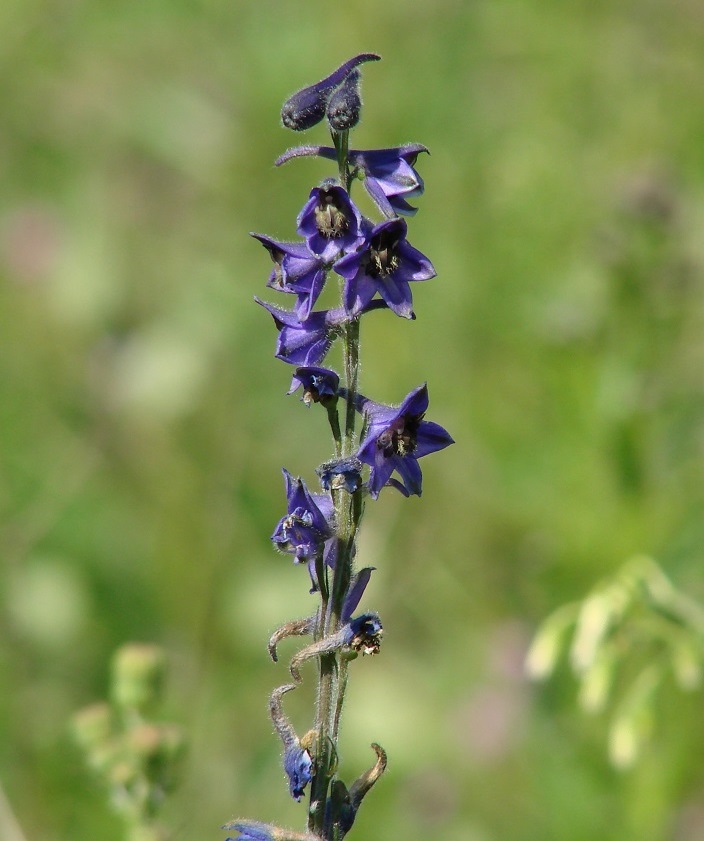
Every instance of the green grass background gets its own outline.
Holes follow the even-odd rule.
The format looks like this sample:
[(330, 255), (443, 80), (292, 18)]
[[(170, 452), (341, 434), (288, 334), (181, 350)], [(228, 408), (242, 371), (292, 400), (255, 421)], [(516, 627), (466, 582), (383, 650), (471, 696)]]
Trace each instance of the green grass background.
[[(118, 841), (121, 830), (67, 734), (71, 712), (106, 694), (108, 660), (116, 645), (135, 639), (164, 644), (172, 664), (165, 716), (186, 728), (191, 746), (181, 787), (165, 809), (176, 840), (220, 839), (219, 824), (241, 815), (302, 828), (304, 807), (288, 800), (265, 698), (286, 672), (268, 661), (264, 644), (276, 624), (310, 610), (306, 573), (272, 551), (268, 537), (283, 508), (282, 466), (313, 481), (313, 468), (331, 454), (324, 415), (284, 396), (291, 372), (273, 357), (274, 327), (251, 298), (261, 293), (271, 265), (249, 230), (289, 239), (310, 187), (332, 172), (325, 161), (301, 160), (274, 171), (272, 160), (297, 139), (277, 122), (281, 101), (359, 51), (379, 51), (384, 61), (364, 67), (365, 111), (353, 145), (376, 148), (418, 140), (433, 153), (418, 162), (427, 186), (408, 238), (434, 261), (439, 277), (415, 290), (416, 323), (377, 314), (363, 323), (362, 389), (390, 403), (427, 379), (433, 418), (451, 430), (457, 445), (425, 461), (423, 500), (386, 493), (367, 512), (359, 559), (378, 568), (364, 604), (382, 613), (387, 634), (380, 658), (355, 662), (341, 745), (343, 773), (349, 780), (372, 761), (371, 740), (389, 752), (389, 770), (359, 813), (354, 838), (382, 841), (696, 841), (704, 836), (704, 694), (662, 693), (652, 744), (633, 771), (618, 773), (607, 762), (605, 719), (582, 716), (567, 669), (544, 688), (524, 679), (521, 661), (536, 625), (556, 606), (585, 592), (636, 552), (652, 553), (680, 586), (702, 599), (704, 420), (704, 9), (700, 0), (475, 0), (310, 2), (221, 0), (3, 0), (0, 17), (0, 779), (27, 841)], [(302, 731), (312, 702), (311, 679), (288, 707)], [(305, 139), (326, 143), (322, 128)]]

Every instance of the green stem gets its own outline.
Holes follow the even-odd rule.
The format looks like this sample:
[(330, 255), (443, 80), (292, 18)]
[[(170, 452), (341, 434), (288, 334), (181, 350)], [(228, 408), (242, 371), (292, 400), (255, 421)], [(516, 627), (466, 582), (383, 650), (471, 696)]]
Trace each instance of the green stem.
[(349, 135), (349, 131), (345, 131), (340, 133), (335, 132), (331, 132), (332, 138), (337, 154), (337, 159), (340, 185), (349, 193), (350, 181), (350, 177), (348, 165)]
[(343, 336), (345, 375), (347, 390), (347, 402), (345, 420), (345, 433), (343, 441), (343, 457), (352, 455), (355, 443), (356, 408), (355, 404), (358, 387), (360, 324), (358, 318), (346, 324)]
[(326, 407), (327, 408), (328, 420), (335, 443), (335, 454), (338, 458), (342, 452), (342, 437), (337, 406), (328, 404)]
[[(337, 741), (341, 714), (347, 682), (347, 662), (342, 660), (338, 652), (320, 655), (316, 724), (316, 751), (315, 774), (311, 786), (308, 829), (322, 838), (324, 834), (325, 807), (329, 785), (335, 774), (337, 762)], [(352, 575), (355, 538), (363, 510), (361, 490), (352, 494), (340, 489), (333, 491), (336, 522), (337, 558), (327, 598), (327, 610), (322, 608), (316, 634), (317, 639), (336, 633), (341, 624), (342, 608)], [(343, 431), (341, 430), (337, 408), (328, 408), (328, 414), (337, 456), (348, 457), (356, 451), (356, 401), (359, 371), (359, 318), (344, 325), (342, 333), (346, 406)], [(337, 154), (340, 183), (348, 191), (350, 183), (348, 160), (348, 132), (332, 133)]]

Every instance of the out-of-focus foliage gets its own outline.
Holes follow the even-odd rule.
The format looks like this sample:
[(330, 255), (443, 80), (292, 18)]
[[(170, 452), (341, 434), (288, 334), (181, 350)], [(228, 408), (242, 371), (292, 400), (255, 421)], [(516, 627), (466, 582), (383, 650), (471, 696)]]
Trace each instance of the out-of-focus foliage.
[[(27, 841), (116, 841), (122, 833), (67, 732), (72, 712), (104, 696), (111, 653), (127, 639), (150, 640), (166, 648), (172, 668), (164, 718), (181, 724), (191, 744), (182, 786), (161, 815), (178, 839), (221, 838), (218, 827), (237, 814), (302, 828), (302, 808), (288, 799), (265, 700), (283, 673), (265, 654), (271, 629), (310, 610), (306, 573), (272, 552), (268, 537), (283, 510), (280, 467), (314, 482), (314, 467), (331, 455), (324, 414), (285, 396), (291, 372), (273, 358), (274, 328), (251, 296), (263, 293), (270, 263), (248, 230), (289, 238), (311, 186), (331, 172), (326, 161), (300, 160), (274, 171), (272, 161), (296, 139), (276, 123), (283, 99), (360, 51), (378, 51), (385, 60), (364, 68), (364, 112), (354, 145), (379, 148), (417, 140), (431, 149), (418, 165), (427, 185), (408, 236), (433, 261), (439, 276), (414, 293), (417, 323), (377, 315), (364, 325), (362, 390), (390, 403), (427, 379), (433, 415), (458, 442), (425, 466), (423, 500), (386, 493), (367, 512), (358, 559), (379, 568), (364, 601), (384, 619), (382, 657), (354, 663), (341, 742), (341, 762), (349, 779), (367, 767), (370, 741), (388, 750), (389, 770), (366, 801), (354, 830), (360, 838), (460, 841), (694, 841), (704, 835), (701, 693), (657, 693), (652, 740), (629, 772), (613, 770), (603, 749), (608, 720), (579, 713), (570, 669), (560, 668), (545, 686), (529, 686), (522, 666), (528, 643), (539, 623), (561, 604), (579, 599), (635, 553), (656, 556), (670, 579), (701, 603), (704, 487), (704, 12), (699, 0), (615, 0), (585, 3), (544, 0), (322, 3), (131, 0), (4, 0), (0, 8), (0, 782)], [(303, 685), (289, 712), (303, 733), (313, 701)]]
[[(700, 688), (704, 663), (704, 608), (676, 589), (653, 560), (646, 557), (635, 557), (614, 575), (602, 582), (582, 601), (562, 605), (544, 621), (528, 652), (527, 667), (533, 678), (544, 679), (553, 673), (563, 649), (567, 649), (572, 670), (580, 682), (579, 703), (585, 711), (595, 713), (612, 707), (609, 731), (609, 755), (615, 766), (628, 769), (636, 762), (656, 725), (655, 693), (672, 677), (682, 690), (694, 690)], [(567, 632), (574, 630), (569, 643)]]
[(183, 760), (185, 745), (183, 733), (178, 727), (153, 719), (161, 702), (166, 665), (163, 651), (153, 644), (128, 643), (118, 649), (112, 658), (110, 701), (96, 702), (77, 712), (71, 722), (75, 740), (82, 750), (89, 768), (104, 787), (114, 812), (123, 820), (128, 841), (162, 841), (170, 836), (169, 830), (159, 824), (157, 818), (165, 798), (177, 785), (179, 768)]

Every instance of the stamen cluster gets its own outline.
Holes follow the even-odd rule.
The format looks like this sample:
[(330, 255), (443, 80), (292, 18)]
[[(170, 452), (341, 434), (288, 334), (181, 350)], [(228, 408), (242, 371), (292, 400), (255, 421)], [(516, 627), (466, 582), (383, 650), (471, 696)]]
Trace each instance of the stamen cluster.
[[(405, 319), (415, 319), (410, 283), (432, 279), (436, 273), (430, 260), (408, 242), (406, 216), (416, 212), (406, 199), (423, 194), (423, 182), (414, 167), (419, 154), (428, 150), (420, 144), (366, 151), (349, 149), (348, 135), (361, 115), (360, 64), (380, 59), (376, 54), (361, 54), (344, 63), (326, 78), (293, 94), (282, 107), (282, 123), (288, 128), (301, 132), (326, 120), (334, 146), (298, 146), (278, 158), (277, 166), (298, 157), (317, 156), (337, 162), (338, 174), (313, 187), (297, 218), (298, 241), (279, 241), (263, 234), (252, 234), (268, 252), (274, 264), (266, 286), (297, 299), (290, 310), (256, 299), (272, 315), (278, 333), (275, 357), (295, 367), (288, 394), (301, 390), (305, 406), (319, 404), (326, 410), (334, 443), (334, 456), (316, 469), (322, 491), (311, 493), (304, 480), (285, 471), (286, 509), (270, 538), (276, 547), (307, 568), (317, 605), (309, 618), (292, 620), (275, 631), (268, 645), (272, 660), (278, 661), (277, 645), (290, 636), (310, 636), (313, 640), (293, 656), (288, 667), (293, 681), (275, 689), (270, 699), (271, 718), (283, 744), (283, 764), (291, 795), (298, 801), (311, 785), (306, 832), (302, 834), (258, 822), (235, 820), (224, 828), (239, 832), (239, 841), (340, 841), (353, 825), (361, 800), (386, 768), (386, 753), (375, 743), (376, 762), (349, 787), (337, 776), (337, 741), (349, 663), (359, 655), (379, 653), (384, 630), (378, 614), (369, 612), (354, 616), (374, 569), (371, 565), (355, 570), (357, 538), (366, 499), (377, 499), (383, 487), (397, 488), (404, 496), (422, 495), (422, 474), (417, 460), (454, 442), (445, 429), (424, 419), (428, 406), (427, 385), (416, 387), (396, 407), (370, 400), (358, 391), (361, 317), (374, 310), (388, 310)], [(300, 739), (283, 710), (283, 696), (300, 685), (302, 668), (312, 661), (317, 663), (317, 704), (312, 728)], [(351, 185), (360, 179), (383, 218), (376, 222), (365, 217), (350, 197)], [(315, 309), (320, 295), (331, 277), (337, 277), (341, 304), (333, 309)], [(335, 343), (342, 348), (343, 374), (321, 365)], [(361, 433), (356, 432), (358, 415), (362, 418)]]

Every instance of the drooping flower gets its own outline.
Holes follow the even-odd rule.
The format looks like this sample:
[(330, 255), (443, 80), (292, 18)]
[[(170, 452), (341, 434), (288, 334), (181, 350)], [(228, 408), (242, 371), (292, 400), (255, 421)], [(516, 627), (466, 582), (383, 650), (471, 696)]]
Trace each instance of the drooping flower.
[(312, 779), (313, 771), (313, 759), (307, 744), (302, 743), (307, 740), (307, 736), (301, 741), (296, 734), (291, 723), (283, 711), (282, 696), (288, 692), (297, 688), (294, 684), (288, 684), (275, 689), (270, 696), (269, 705), (270, 716), (284, 747), (283, 764), (285, 772), (288, 778), (290, 794), (296, 801), (300, 801), (306, 786)]
[(373, 655), (379, 653), (383, 628), (379, 616), (375, 613), (366, 613), (352, 619), (343, 629), (344, 633), (343, 641), (345, 646), (357, 653)]
[(351, 494), (359, 489), (362, 483), (361, 474), (362, 464), (356, 457), (331, 460), (322, 464), (315, 470), (320, 478), (322, 486), (325, 490), (345, 489)]
[(223, 826), (223, 829), (229, 831), (234, 830), (240, 833), (236, 839), (228, 839), (225, 841), (273, 841), (274, 837), (272, 830), (273, 826), (264, 823), (251, 821), (234, 821)]
[(296, 294), (298, 297), (295, 312), (299, 319), (304, 321), (308, 318), (324, 287), (326, 278), (325, 264), (320, 258), (310, 252), (305, 243), (286, 242), (278, 241), (263, 234), (250, 234), (266, 248), (275, 264), (267, 283), (268, 287), (282, 292)]
[(431, 279), (436, 273), (431, 261), (406, 241), (407, 226), (405, 220), (396, 217), (376, 225), (369, 233), (365, 247), (344, 256), (334, 264), (334, 270), (346, 280), (343, 293), (343, 304), (351, 315), (359, 314), (377, 293), (397, 315), (411, 319), (415, 317), (412, 307), (412, 295), (409, 282)]
[(271, 540), (281, 551), (294, 555), (295, 563), (304, 563), (313, 560), (323, 550), (325, 542), (333, 535), (332, 523), (334, 511), (333, 501), (328, 494), (311, 494), (300, 477), (295, 479), (287, 470), (283, 469), (285, 479), (287, 502), (287, 514), (280, 520), (271, 536)]
[[(342, 308), (338, 308), (311, 313), (307, 319), (301, 320), (295, 312), (284, 310), (255, 297), (255, 301), (263, 307), (272, 315), (276, 327), (279, 332), (275, 356), (285, 362), (300, 366), (316, 366), (323, 360), (343, 324), (355, 318), (358, 314), (352, 315)], [(387, 307), (386, 302), (380, 299), (375, 299), (362, 309), (359, 314)]]
[[(420, 496), (422, 491), (422, 475), (418, 459), (428, 454), (445, 448), (454, 442), (448, 432), (438, 424), (423, 420), (429, 404), (427, 385), (424, 384), (410, 392), (398, 408), (363, 399), (359, 407), (366, 414), (367, 432), (356, 457), (372, 467), (368, 485), (371, 496), (377, 498), (382, 488), (388, 484), (394, 486), (407, 496), (414, 494)], [(401, 478), (400, 482), (391, 476), (395, 471)]]
[(240, 833), (236, 839), (226, 839), (226, 841), (321, 841), (320, 837), (311, 833), (301, 833), (256, 821), (238, 819), (224, 825), (222, 829), (229, 831), (233, 830)]
[(304, 366), (296, 369), (294, 373), (288, 395), (294, 392), (301, 386), (303, 390), (302, 400), (308, 407), (312, 403), (322, 402), (338, 397), (339, 377), (337, 373), (331, 370), (317, 366)]
[[(418, 155), (423, 152), (428, 153), (428, 149), (423, 144), (415, 143), (393, 148), (374, 150), (349, 150), (348, 155), (349, 164), (359, 177), (363, 177), (366, 190), (385, 216), (391, 217), (397, 214), (404, 215), (413, 215), (418, 211), (408, 203), (407, 199), (422, 195), (424, 188), (423, 180), (416, 170), (415, 165)], [(318, 156), (333, 160), (337, 160), (337, 152), (333, 147), (319, 146), (303, 146), (290, 149), (276, 160), (275, 165), (279, 166), (295, 157), (306, 156)]]
[(364, 241), (361, 213), (353, 203), (345, 190), (336, 183), (329, 181), (312, 189), (308, 200), (297, 217), (298, 233), (305, 238), (310, 251), (326, 263), (330, 263), (342, 254), (353, 250)]
[(356, 56), (343, 64), (327, 77), (311, 86), (301, 89), (288, 98), (282, 107), (281, 116), (283, 124), (288, 128), (297, 131), (305, 130), (315, 125), (324, 118), (329, 100), (334, 90), (343, 83), (349, 74), (362, 63), (380, 60), (380, 56), (372, 53), (365, 53)]
[(271, 314), (279, 332), (275, 356), (283, 361), (293, 365), (306, 366), (316, 365), (322, 361), (330, 348), (335, 335), (335, 327), (347, 320), (344, 313), (341, 309), (315, 312), (302, 321), (297, 314), (280, 308), (255, 298), (255, 300)]

